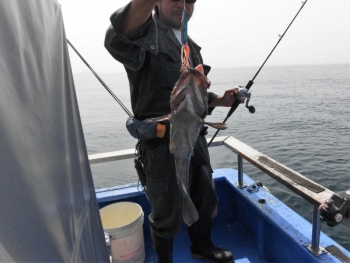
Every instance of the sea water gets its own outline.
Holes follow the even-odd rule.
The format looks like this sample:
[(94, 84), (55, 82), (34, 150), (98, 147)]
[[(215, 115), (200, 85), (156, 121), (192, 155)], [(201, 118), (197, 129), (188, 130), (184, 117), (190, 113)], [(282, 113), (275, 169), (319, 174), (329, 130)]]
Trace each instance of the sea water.
[[(350, 189), (350, 65), (315, 65), (264, 67), (256, 79), (251, 89), (252, 93), (250, 103), (257, 109), (253, 115), (242, 104), (227, 121), (228, 129), (220, 132), (218, 136), (231, 135), (261, 152), (307, 177), (337, 193)], [(91, 73), (74, 75), (79, 106), (88, 153), (93, 154), (134, 148), (136, 140), (128, 134), (124, 124), (128, 116)], [(245, 161), (243, 171), (255, 180), (262, 181), (269, 191), (309, 221), (312, 220), (313, 206), (297, 195)], [(99, 188), (129, 183), (137, 181), (137, 175), (133, 165), (133, 159), (102, 164), (92, 165), (92, 171), (95, 187)], [(208, 76), (212, 83), (209, 90), (220, 95), (226, 90), (239, 85), (245, 85), (255, 74), (258, 68), (238, 68), (212, 69)], [(115, 73), (113, 74), (100, 74), (102, 78), (129, 110), (131, 110), (130, 97), (126, 73)], [(212, 147), (210, 151), (212, 168), (237, 168), (236, 156), (224, 147)], [(331, 228), (322, 222), (322, 230), (350, 251), (350, 230), (342, 225)], [(227, 116), (228, 108), (217, 107), (207, 121), (220, 122)], [(216, 132), (209, 127), (208, 138)]]

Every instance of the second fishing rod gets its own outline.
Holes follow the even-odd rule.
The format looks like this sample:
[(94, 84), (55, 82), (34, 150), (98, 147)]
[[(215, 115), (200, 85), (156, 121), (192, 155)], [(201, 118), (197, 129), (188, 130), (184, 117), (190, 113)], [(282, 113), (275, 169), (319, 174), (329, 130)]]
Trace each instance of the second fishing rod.
[[(307, 0), (305, 0), (302, 4), (301, 8), (299, 9), (297, 13), (284, 32), (279, 38), (279, 39), (272, 50), (267, 57), (252, 79), (248, 81), (247, 85), (242, 88), (240, 88), (238, 93), (236, 95), (236, 100), (232, 106), (231, 107), (226, 117), (223, 122), (225, 124), (228, 119), (238, 107), (242, 100), (246, 100), (246, 106), (251, 114), (255, 112), (255, 110), (254, 106), (249, 106), (249, 102), (250, 100), (251, 94), (249, 90), (253, 84), (255, 79), (260, 72), (263, 67), (280, 42), (300, 12), (304, 6), (306, 4)], [(221, 130), (217, 130), (213, 137), (211, 139), (207, 146), (209, 146), (215, 138), (219, 132)]]

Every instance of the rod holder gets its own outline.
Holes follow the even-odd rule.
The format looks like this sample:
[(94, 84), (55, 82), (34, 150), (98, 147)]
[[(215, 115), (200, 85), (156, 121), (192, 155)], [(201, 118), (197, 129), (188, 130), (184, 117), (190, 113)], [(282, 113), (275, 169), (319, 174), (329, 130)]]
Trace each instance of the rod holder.
[(238, 170), (238, 183), (236, 184), (239, 188), (243, 188), (247, 186), (243, 183), (243, 158), (238, 154), (237, 154)]
[(321, 247), (320, 246), (320, 235), (321, 227), (320, 212), (319, 207), (318, 205), (314, 205), (313, 213), (312, 228), (312, 237), (311, 244), (308, 244), (307, 246), (308, 250), (316, 256), (318, 256), (324, 253), (325, 253), (325, 249)]

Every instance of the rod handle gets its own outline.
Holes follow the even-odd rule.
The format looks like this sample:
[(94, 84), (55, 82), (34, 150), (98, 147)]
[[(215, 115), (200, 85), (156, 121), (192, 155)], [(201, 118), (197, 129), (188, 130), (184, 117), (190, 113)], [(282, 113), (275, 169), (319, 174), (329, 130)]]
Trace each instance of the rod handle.
[(231, 107), (231, 108), (228, 113), (226, 119), (232, 115), (232, 114), (237, 108), (241, 102), (240, 100), (236, 99), (236, 100), (232, 106)]

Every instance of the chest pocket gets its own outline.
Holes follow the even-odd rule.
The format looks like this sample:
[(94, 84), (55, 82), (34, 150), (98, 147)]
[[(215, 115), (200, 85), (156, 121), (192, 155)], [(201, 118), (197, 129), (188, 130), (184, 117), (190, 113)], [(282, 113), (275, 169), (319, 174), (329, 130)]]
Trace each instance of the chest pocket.
[(177, 54), (176, 52), (167, 53), (160, 51), (154, 58), (151, 64), (152, 75), (154, 80), (157, 84), (157, 87), (164, 89), (168, 89), (172, 90), (174, 85), (178, 79), (180, 75), (181, 59), (180, 54), (180, 50)]

